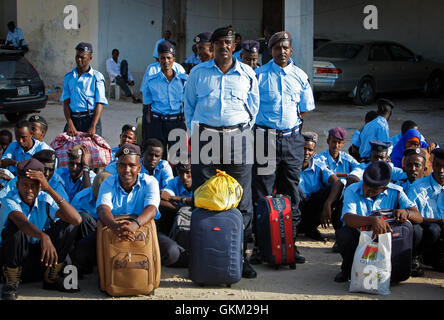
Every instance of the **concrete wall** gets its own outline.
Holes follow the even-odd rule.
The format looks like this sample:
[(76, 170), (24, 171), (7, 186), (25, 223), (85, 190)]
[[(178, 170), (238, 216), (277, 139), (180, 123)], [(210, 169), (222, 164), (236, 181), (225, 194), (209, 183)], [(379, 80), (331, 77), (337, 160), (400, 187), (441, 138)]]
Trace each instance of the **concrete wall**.
[[(368, 1), (356, 0), (314, 0), (314, 32), (316, 36), (333, 39), (372, 39), (397, 41), (409, 48), (417, 54), (444, 63), (444, 44), (441, 40), (444, 30), (444, 25), (442, 21), (442, 12), (444, 12), (444, 2), (439, 0), (393, 0), (389, 1), (379, 0)], [(378, 10), (378, 30), (366, 30), (363, 25), (364, 17), (363, 8), (369, 4), (375, 5)]]
[(192, 52), (193, 38), (198, 34), (202, 32), (211, 32), (220, 27), (229, 25), (233, 25), (235, 31), (241, 34), (244, 40), (251, 39), (256, 39), (262, 36), (262, 0), (216, 0), (212, 1), (202, 0), (187, 0), (186, 37), (186, 56), (188, 57)]
[[(17, 16), (18, 24), (22, 29), (30, 50), (27, 56), (38, 70), (46, 85), (49, 89), (57, 86), (62, 87), (64, 75), (75, 67), (75, 47), (80, 41), (91, 42), (95, 52), (97, 52), (98, 47), (98, 0), (69, 0), (17, 0)], [(75, 5), (78, 10), (78, 23), (81, 25), (79, 29), (66, 30), (63, 25), (64, 20), (66, 15), (63, 12), (64, 7), (69, 4)], [(93, 54), (92, 68), (98, 68), (98, 64), (97, 53)]]
[(15, 21), (17, 25), (17, 0), (1, 0), (0, 3), (0, 39), (2, 39), (6, 40), (7, 34), (9, 31), (7, 27), (7, 23), (10, 21)]
[(115, 48), (119, 49), (120, 54), (119, 58), (128, 60), (130, 70), (135, 79), (136, 85), (136, 91), (138, 91), (142, 78), (147, 66), (155, 61), (152, 55), (156, 41), (162, 38), (162, 0), (99, 0), (99, 21), (98, 26), (99, 50), (97, 58), (99, 59), (99, 69), (105, 76), (108, 79), (106, 72), (106, 60), (111, 57), (111, 51)]

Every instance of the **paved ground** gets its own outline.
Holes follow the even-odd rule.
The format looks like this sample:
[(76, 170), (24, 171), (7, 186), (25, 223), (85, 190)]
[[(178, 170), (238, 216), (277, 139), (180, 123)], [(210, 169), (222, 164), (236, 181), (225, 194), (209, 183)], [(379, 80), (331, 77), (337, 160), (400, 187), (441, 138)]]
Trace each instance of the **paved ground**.
[[(256, 267), (259, 277), (253, 280), (243, 279), (231, 288), (197, 287), (187, 278), (187, 269), (162, 268), (162, 278), (160, 286), (153, 297), (135, 297), (130, 299), (174, 300), (178, 299), (191, 300), (250, 300), (254, 299), (275, 300), (304, 300), (321, 299), (332, 300), (367, 299), (382, 300), (399, 299), (403, 300), (410, 299), (435, 300), (444, 298), (444, 291), (441, 287), (444, 283), (444, 274), (436, 272), (427, 267), (425, 278), (411, 278), (407, 281), (391, 288), (392, 294), (388, 296), (380, 296), (348, 293), (348, 284), (336, 284), (332, 279), (339, 270), (340, 256), (331, 251), (334, 233), (331, 228), (325, 231), (331, 239), (325, 244), (312, 241), (306, 238), (298, 238), (297, 246), (308, 261), (304, 265), (297, 265), (297, 271), (286, 268), (277, 271), (265, 265)], [(329, 128), (339, 125), (349, 130), (346, 145), (347, 149), (354, 130), (362, 126), (365, 113), (372, 109), (376, 109), (375, 105), (367, 107), (355, 107), (347, 98), (323, 97), (317, 104), (317, 109), (307, 116), (304, 126), (304, 131), (316, 131), (320, 136), (318, 152), (326, 148), (326, 135)], [(415, 120), (419, 124), (421, 132), (428, 139), (444, 143), (444, 133), (442, 129), (444, 117), (444, 100), (435, 99), (425, 100), (415, 94), (389, 96), (397, 104), (390, 122), (391, 135), (397, 134), (403, 121), (409, 119)], [(106, 107), (102, 119), (103, 135), (111, 146), (118, 145), (121, 126), (125, 123), (135, 124), (136, 117), (141, 115), (142, 105), (129, 102), (111, 100), (110, 105)], [(20, 286), (21, 299), (111, 299), (97, 289), (98, 278), (96, 272), (80, 281), (81, 292), (70, 296), (42, 290), (40, 283), (26, 284)], [(46, 141), (50, 142), (63, 129), (64, 121), (62, 105), (51, 101), (41, 113), (49, 122), (49, 130)], [(13, 126), (2, 117), (0, 127), (13, 130)]]

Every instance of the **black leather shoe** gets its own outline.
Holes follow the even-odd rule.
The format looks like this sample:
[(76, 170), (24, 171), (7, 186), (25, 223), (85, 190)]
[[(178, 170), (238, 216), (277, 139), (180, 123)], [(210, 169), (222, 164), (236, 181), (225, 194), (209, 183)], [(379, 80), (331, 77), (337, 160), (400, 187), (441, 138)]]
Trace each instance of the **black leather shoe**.
[(16, 300), (18, 297), (17, 291), (17, 287), (8, 285), (4, 284), (6, 285), (3, 285), (1, 294), (2, 300)]
[(261, 256), (258, 248), (256, 247), (254, 247), (251, 255), (249, 261), (250, 264), (255, 265), (261, 264), (262, 262)]
[(243, 266), (242, 277), (245, 278), (255, 278), (257, 277), (257, 273), (256, 272), (253, 268), (249, 263), (247, 260), (244, 260)]
[(335, 276), (334, 281), (340, 283), (346, 282), (350, 279), (349, 275), (342, 271), (340, 272)]
[(305, 233), (306, 236), (312, 239), (317, 241), (326, 242), (327, 240), (327, 238), (321, 234), (321, 233), (318, 229), (314, 229)]
[(299, 251), (295, 248), (295, 262), (301, 264), (305, 263), (306, 260), (304, 256), (300, 255)]

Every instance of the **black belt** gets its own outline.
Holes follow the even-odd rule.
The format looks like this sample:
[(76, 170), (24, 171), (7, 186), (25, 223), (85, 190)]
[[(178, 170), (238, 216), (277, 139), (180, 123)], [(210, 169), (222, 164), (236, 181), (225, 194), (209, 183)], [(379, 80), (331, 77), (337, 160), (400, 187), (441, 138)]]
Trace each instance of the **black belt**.
[(300, 133), (299, 126), (295, 126), (294, 128), (285, 130), (280, 130), (267, 127), (258, 125), (256, 125), (256, 129), (257, 128), (268, 131), (269, 130), (275, 130), (277, 136), (281, 138), (284, 137), (293, 136), (294, 134), (298, 134)]
[(184, 120), (184, 117), (182, 113), (169, 115), (164, 115), (157, 113), (152, 112), (152, 117), (157, 119), (169, 121), (176, 120)]
[(83, 112), (71, 112), (71, 118), (80, 118), (92, 116), (94, 115), (94, 112), (92, 111), (87, 111)]
[(221, 127), (215, 127), (204, 124), (199, 124), (199, 126), (206, 130), (207, 130), (220, 133), (228, 133), (236, 131), (242, 131), (249, 127), (249, 124), (247, 123), (243, 123), (237, 125)]

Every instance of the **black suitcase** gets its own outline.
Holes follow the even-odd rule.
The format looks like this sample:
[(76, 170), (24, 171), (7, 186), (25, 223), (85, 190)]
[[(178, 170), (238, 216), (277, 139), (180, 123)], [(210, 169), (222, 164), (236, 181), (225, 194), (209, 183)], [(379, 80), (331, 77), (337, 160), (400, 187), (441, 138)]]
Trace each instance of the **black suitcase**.
[(407, 280), (411, 276), (412, 262), (413, 234), (413, 227), (410, 221), (408, 221), (405, 223), (401, 224), (392, 219), (388, 219), (387, 221), (390, 225), (392, 229), (392, 246), (391, 261), (392, 267), (391, 278), (391, 282), (398, 282)]
[(225, 211), (212, 211), (200, 208), (193, 209), (191, 217), (190, 236), (190, 251), (189, 274), (191, 280), (199, 285), (219, 285), (224, 284), (228, 286), (241, 280), (243, 261), (243, 218), (241, 212), (237, 209), (232, 209)]

